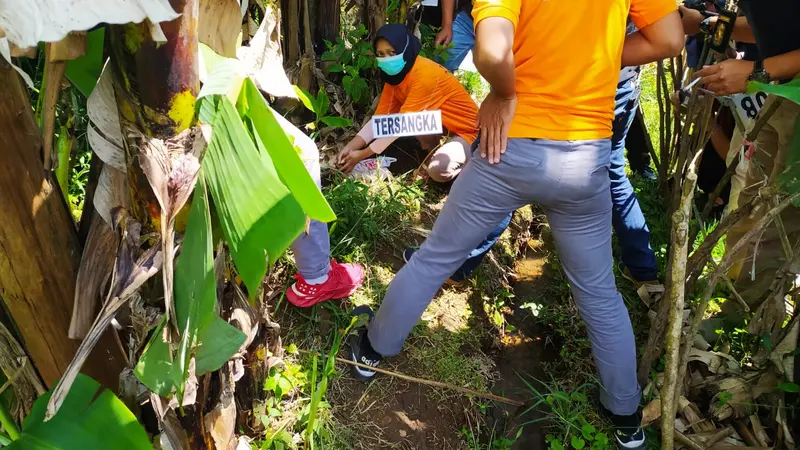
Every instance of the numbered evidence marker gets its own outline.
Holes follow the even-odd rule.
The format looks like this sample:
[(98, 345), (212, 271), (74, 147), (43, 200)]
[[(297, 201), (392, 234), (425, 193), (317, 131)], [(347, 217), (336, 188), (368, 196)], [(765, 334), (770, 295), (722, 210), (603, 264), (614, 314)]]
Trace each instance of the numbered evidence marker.
[(384, 115), (375, 115), (372, 120), (373, 132), (375, 138), (382, 138), (399, 137), (442, 134), (441, 110), (438, 110)]
[(751, 94), (735, 94), (730, 96), (735, 106), (739, 117), (748, 129), (752, 127), (754, 123), (754, 120), (763, 106), (767, 98), (767, 94), (761, 91)]

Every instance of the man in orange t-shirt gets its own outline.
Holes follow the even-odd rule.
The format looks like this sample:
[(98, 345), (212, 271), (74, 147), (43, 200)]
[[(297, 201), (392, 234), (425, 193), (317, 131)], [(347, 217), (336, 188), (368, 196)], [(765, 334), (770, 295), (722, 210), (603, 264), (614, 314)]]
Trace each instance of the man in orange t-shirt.
[[(566, 275), (571, 281), (573, 298), (586, 324), (601, 384), (600, 401), (610, 414), (618, 446), (628, 449), (645, 448), (644, 432), (639, 427), (640, 388), (637, 382), (635, 341), (628, 313), (616, 286), (612, 268), (611, 229), (612, 207), (608, 172), (616, 87), (622, 65), (635, 66), (679, 54), (683, 46), (683, 31), (675, 0), (592, 0), (579, 4), (564, 0), (475, 0), (473, 8), (476, 30), (475, 64), (492, 89), (478, 111), (479, 149), (457, 179), (429, 237), (411, 261), (395, 276), (373, 321), (351, 341), (350, 359), (375, 367), (383, 357), (396, 355), (447, 275), (464, 260), (463, 253), (481, 240), (508, 212), (533, 202), (545, 210)], [(626, 21), (629, 16), (640, 31), (626, 36)], [(359, 368), (357, 375), (368, 378), (376, 372)]]

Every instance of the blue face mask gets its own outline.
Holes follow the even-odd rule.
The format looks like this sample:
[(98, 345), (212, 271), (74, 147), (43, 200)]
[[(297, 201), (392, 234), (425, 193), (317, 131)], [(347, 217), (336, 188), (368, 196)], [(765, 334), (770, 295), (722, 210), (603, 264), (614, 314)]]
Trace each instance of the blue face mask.
[(408, 37), (407, 39), (406, 45), (402, 53), (393, 56), (383, 57), (377, 57), (377, 64), (380, 69), (390, 76), (396, 75), (404, 69), (406, 62), (404, 59), (404, 53), (408, 46)]
[(402, 71), (405, 66), (404, 56), (402, 53), (394, 56), (384, 57), (378, 57), (377, 60), (378, 67), (388, 75), (392, 76), (396, 75)]

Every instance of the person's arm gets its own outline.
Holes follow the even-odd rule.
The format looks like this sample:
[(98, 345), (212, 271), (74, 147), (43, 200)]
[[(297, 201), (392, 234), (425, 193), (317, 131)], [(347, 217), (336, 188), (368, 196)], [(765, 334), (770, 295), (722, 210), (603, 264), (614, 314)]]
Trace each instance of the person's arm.
[[(337, 156), (337, 168), (348, 174), (358, 162), (377, 154), (381, 153), (397, 138), (386, 138), (374, 139), (372, 117), (362, 128), (357, 135), (346, 144)], [(393, 86), (386, 84), (383, 90), (377, 107), (374, 115), (383, 115), (395, 113), (402, 110), (403, 106), (398, 106), (398, 102), (396, 98), (396, 94)]]
[[(735, 59), (730, 59), (713, 65), (705, 67), (696, 73), (694, 77), (699, 77), (706, 88), (717, 95), (727, 95), (746, 92), (749, 76), (754, 72), (755, 62)], [(795, 50), (784, 54), (765, 59), (763, 65), (765, 70), (770, 76), (772, 80), (789, 80), (800, 74), (800, 50)]]
[(448, 45), (452, 39), (452, 25), (454, 17), (455, 5), (455, 0), (441, 0), (442, 16), (441, 30), (437, 35), (435, 39), (435, 45)]
[(769, 58), (764, 60), (764, 68), (773, 80), (787, 80), (792, 79), (800, 75), (800, 49)]
[(492, 88), (480, 107), (477, 118), (477, 125), (480, 131), (480, 152), (482, 158), (488, 158), (490, 164), (499, 163), (501, 156), (506, 150), (508, 134), (517, 107), (515, 65), (513, 48), (516, 28), (518, 24), (521, 7), (521, 0), (476, 0), (473, 7), (473, 14), (475, 22), (476, 43), (473, 52), (474, 65)]
[(637, 66), (680, 55), (684, 46), (684, 34), (680, 16), (677, 11), (673, 11), (650, 24), (640, 28), (637, 32), (627, 36), (624, 43), (622, 61), (622, 66)]
[[(694, 35), (700, 32), (700, 24), (705, 18), (702, 13), (696, 10), (679, 6), (680, 10), (683, 14), (682, 22), (684, 27), (685, 34), (690, 35)], [(735, 22), (731, 37), (734, 41), (745, 43), (755, 43), (755, 38), (751, 28), (745, 16), (738, 16)], [(718, 16), (713, 16), (709, 18), (709, 22), (712, 28), (715, 26)]]
[(494, 92), (499, 96), (509, 98), (516, 95), (516, 83), (513, 47), (515, 24), (504, 17), (489, 17), (476, 24), (476, 42), (473, 52), (473, 62), (480, 73), (489, 84)]

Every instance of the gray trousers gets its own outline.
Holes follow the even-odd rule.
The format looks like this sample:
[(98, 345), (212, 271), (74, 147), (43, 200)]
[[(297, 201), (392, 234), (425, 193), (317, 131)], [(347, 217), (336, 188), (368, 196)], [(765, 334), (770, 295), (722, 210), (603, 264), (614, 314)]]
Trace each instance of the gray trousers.
[(398, 273), (390, 285), (374, 320), (369, 327), (369, 338), (374, 349), (386, 357), (400, 352), (404, 342), (447, 277), (463, 263), (471, 250), (482, 241), (491, 230), (511, 212), (530, 203), (538, 203), (545, 210), (562, 264), (571, 284), (573, 297), (587, 328), (602, 385), (601, 402), (613, 413), (623, 415), (633, 414), (639, 406), (640, 390), (636, 376), (636, 352), (634, 336), (628, 312), (616, 287), (612, 267), (611, 225), (612, 209), (609, 182), (610, 140), (584, 141), (556, 141), (536, 139), (509, 139), (507, 150), (499, 164), (490, 165), (476, 153), (456, 180), (430, 235), (408, 263)]
[[(307, 281), (320, 278), (328, 274), (330, 270), (330, 243), (327, 224), (311, 219), (308, 233), (303, 232), (291, 245), (298, 271)], [(319, 151), (317, 146), (309, 137), (279, 114), (274, 113), (276, 118), (287, 133), (294, 138), (294, 144), (300, 151), (300, 156), (307, 170), (319, 188), (321, 188), (321, 173)]]

